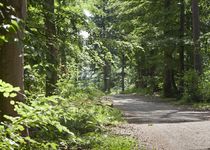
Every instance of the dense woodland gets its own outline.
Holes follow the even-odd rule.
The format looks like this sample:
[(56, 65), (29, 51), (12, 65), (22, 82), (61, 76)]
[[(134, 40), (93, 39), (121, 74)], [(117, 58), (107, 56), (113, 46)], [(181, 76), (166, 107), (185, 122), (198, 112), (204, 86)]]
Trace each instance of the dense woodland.
[(114, 149), (131, 149), (136, 146), (135, 141), (129, 138), (113, 135), (106, 131), (106, 126), (122, 121), (120, 112), (104, 103), (100, 99), (104, 94), (117, 93), (136, 93), (162, 96), (168, 98), (175, 98), (179, 101), (190, 103), (194, 102), (205, 103), (210, 103), (210, 0), (102, 0), (0, 0), (0, 7), (0, 122), (0, 149), (99, 149), (103, 148)]

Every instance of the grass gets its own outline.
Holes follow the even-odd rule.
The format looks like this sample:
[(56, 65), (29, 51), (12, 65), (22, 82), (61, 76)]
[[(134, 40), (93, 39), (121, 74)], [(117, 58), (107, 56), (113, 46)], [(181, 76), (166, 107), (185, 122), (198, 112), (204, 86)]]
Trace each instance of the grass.
[(131, 138), (132, 137), (127, 137), (116, 135), (103, 135), (98, 138), (98, 142), (93, 146), (93, 150), (101, 150), (99, 149), (108, 150), (136, 150), (138, 149), (138, 145), (135, 139)]

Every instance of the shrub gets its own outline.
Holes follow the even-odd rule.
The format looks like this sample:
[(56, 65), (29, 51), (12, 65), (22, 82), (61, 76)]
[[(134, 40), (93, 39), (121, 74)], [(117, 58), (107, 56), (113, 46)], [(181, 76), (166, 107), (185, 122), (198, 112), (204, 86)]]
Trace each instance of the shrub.
[(185, 87), (184, 96), (183, 94), (183, 99), (185, 99), (185, 100), (190, 102), (194, 101), (198, 101), (197, 102), (201, 100), (200, 94), (199, 83), (199, 77), (197, 73), (193, 70), (188, 70), (190, 71), (185, 72), (184, 79)]
[(206, 102), (210, 102), (210, 70), (207, 70), (207, 72), (206, 70), (201, 78), (200, 83), (200, 87), (203, 101)]
[(183, 99), (189, 102), (205, 102), (210, 101), (210, 92), (209, 94), (210, 88), (210, 71), (208, 71), (204, 72), (204, 74), (200, 76), (193, 70), (190, 70), (185, 73), (184, 79), (185, 87), (185, 91), (183, 97)]
[[(93, 93), (91, 88), (86, 89), (87, 100), (75, 100), (75, 96), (79, 93), (83, 94), (81, 90), (79, 90), (74, 93), (70, 95), (63, 96), (53, 95), (55, 96), (46, 97), (43, 95), (36, 95), (32, 94), (26, 99), (26, 103), (12, 101), (12, 104), (15, 105), (15, 109), (19, 115), (16, 117), (5, 116), (8, 120), (5, 122), (1, 122), (0, 127), (0, 149), (8, 150), (19, 149), (38, 149), (42, 150), (49, 149), (76, 149), (80, 148), (85, 149), (91, 147), (95, 142), (89, 139), (97, 139), (98, 135), (103, 135), (105, 125), (115, 124), (119, 121), (121, 121), (121, 113), (117, 110), (113, 108), (103, 105), (94, 100), (90, 100), (93, 95), (97, 95), (93, 88)], [(2, 93), (8, 93), (3, 95), (10, 97), (14, 97), (18, 89), (13, 87), (10, 85), (1, 81), (0, 84), (0, 89)], [(21, 135), (28, 130), (30, 131), (30, 134), (25, 137)], [(91, 96), (87, 95), (90, 94)]]

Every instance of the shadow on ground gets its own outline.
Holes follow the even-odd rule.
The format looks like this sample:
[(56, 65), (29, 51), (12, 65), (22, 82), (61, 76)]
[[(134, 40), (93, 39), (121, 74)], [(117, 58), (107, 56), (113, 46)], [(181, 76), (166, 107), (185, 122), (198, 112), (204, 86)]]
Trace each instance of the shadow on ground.
[(113, 101), (114, 107), (118, 108), (124, 112), (124, 116), (126, 120), (130, 123), (139, 124), (152, 123), (150, 124), (157, 123), (173, 123), (190, 122), (194, 122), (210, 120), (210, 112), (208, 111), (189, 111), (178, 108), (169, 104), (168, 104), (161, 102), (157, 99), (152, 99), (148, 97), (131, 95), (118, 95), (116, 96), (112, 96), (111, 98)]

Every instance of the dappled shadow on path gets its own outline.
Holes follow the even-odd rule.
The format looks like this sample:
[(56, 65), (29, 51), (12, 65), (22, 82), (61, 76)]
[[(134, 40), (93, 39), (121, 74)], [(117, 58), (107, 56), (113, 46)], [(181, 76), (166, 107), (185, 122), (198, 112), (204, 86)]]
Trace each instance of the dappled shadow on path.
[(192, 111), (184, 110), (180, 108), (176, 108), (176, 107), (169, 104), (164, 103), (154, 99), (152, 99), (148, 97), (131, 95), (119, 95), (115, 96), (111, 96), (112, 101), (113, 99), (114, 107), (118, 108), (124, 112), (124, 116), (126, 120), (130, 123), (140, 124), (149, 123), (173, 123), (190, 122), (194, 122), (201, 121), (210, 120), (210, 112), (208, 111)]

